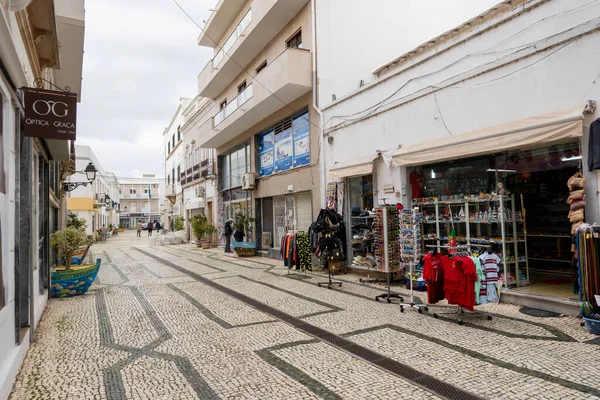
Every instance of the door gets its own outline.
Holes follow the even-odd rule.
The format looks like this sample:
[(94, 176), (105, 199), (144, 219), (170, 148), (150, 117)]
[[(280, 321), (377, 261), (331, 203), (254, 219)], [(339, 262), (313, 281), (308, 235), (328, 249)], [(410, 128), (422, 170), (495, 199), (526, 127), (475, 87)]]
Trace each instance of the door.
[(295, 210), (295, 199), (293, 195), (291, 196), (285, 196), (285, 228), (286, 234), (296, 231)]

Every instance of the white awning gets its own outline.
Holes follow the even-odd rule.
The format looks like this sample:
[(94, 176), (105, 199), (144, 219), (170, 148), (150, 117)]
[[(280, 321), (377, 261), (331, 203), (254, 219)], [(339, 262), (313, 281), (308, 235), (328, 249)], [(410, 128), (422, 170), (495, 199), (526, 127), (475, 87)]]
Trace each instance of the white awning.
[(396, 165), (403, 166), (419, 165), (494, 153), (500, 151), (514, 149), (520, 149), (537, 145), (580, 137), (583, 135), (583, 112), (586, 105), (581, 105), (567, 109), (511, 122), (454, 136), (437, 139), (418, 144), (400, 148), (393, 155)]
[(345, 163), (337, 163), (334, 167), (330, 169), (329, 174), (330, 178), (343, 178), (355, 176), (359, 176), (371, 174), (373, 170), (373, 162), (379, 157), (379, 153), (376, 154), (352, 160)]

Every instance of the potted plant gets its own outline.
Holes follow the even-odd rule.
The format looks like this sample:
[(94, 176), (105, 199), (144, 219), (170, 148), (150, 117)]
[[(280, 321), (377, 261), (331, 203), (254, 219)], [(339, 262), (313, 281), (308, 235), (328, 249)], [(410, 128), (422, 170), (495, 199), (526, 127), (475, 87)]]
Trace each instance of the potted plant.
[(245, 242), (243, 241), (246, 236), (246, 232), (250, 230), (252, 224), (255, 220), (255, 218), (249, 216), (242, 212), (237, 212), (234, 217), (234, 229), (235, 227), (233, 246), (235, 253), (240, 257), (250, 257), (256, 255), (256, 244), (253, 242)]
[(215, 227), (209, 223), (205, 214), (200, 214), (191, 218), (190, 221), (192, 229), (193, 234), (197, 241), (197, 246), (206, 249), (210, 248), (211, 242), (210, 238), (214, 231), (215, 231)]
[(62, 261), (65, 265), (56, 266), (52, 274), (51, 297), (69, 297), (85, 293), (94, 281), (100, 266), (101, 260), (97, 259), (95, 264), (82, 264), (72, 266), (72, 260), (75, 253), (79, 251), (82, 247), (86, 247), (86, 253), (91, 243), (88, 236), (83, 229), (70, 226), (63, 230), (55, 232), (50, 235), (50, 245), (55, 249), (58, 259)]

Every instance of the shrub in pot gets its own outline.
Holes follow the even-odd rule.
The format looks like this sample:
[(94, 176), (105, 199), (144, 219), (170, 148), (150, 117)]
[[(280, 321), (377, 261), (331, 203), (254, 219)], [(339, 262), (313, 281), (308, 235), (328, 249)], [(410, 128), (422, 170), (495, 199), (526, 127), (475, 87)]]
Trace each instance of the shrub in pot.
[(214, 231), (215, 231), (215, 227), (209, 223), (205, 214), (200, 214), (191, 218), (190, 221), (191, 226), (194, 237), (196, 238), (198, 247), (206, 248), (210, 248), (211, 243), (210, 238)]

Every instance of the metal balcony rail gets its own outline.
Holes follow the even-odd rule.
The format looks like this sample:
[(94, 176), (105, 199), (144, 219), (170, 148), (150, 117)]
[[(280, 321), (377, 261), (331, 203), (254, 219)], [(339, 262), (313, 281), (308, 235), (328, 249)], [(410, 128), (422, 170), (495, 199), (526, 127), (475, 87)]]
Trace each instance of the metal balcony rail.
[(229, 52), (238, 39), (240, 38), (245, 30), (250, 24), (252, 21), (252, 9), (249, 9), (245, 16), (242, 19), (228, 38), (223, 45), (220, 51), (214, 56), (213, 61), (213, 69), (217, 68), (218, 66)]
[(253, 97), (253, 85), (249, 84), (243, 91), (239, 93), (237, 97), (235, 98), (221, 110), (213, 117), (213, 127), (216, 127), (241, 106), (251, 98)]

